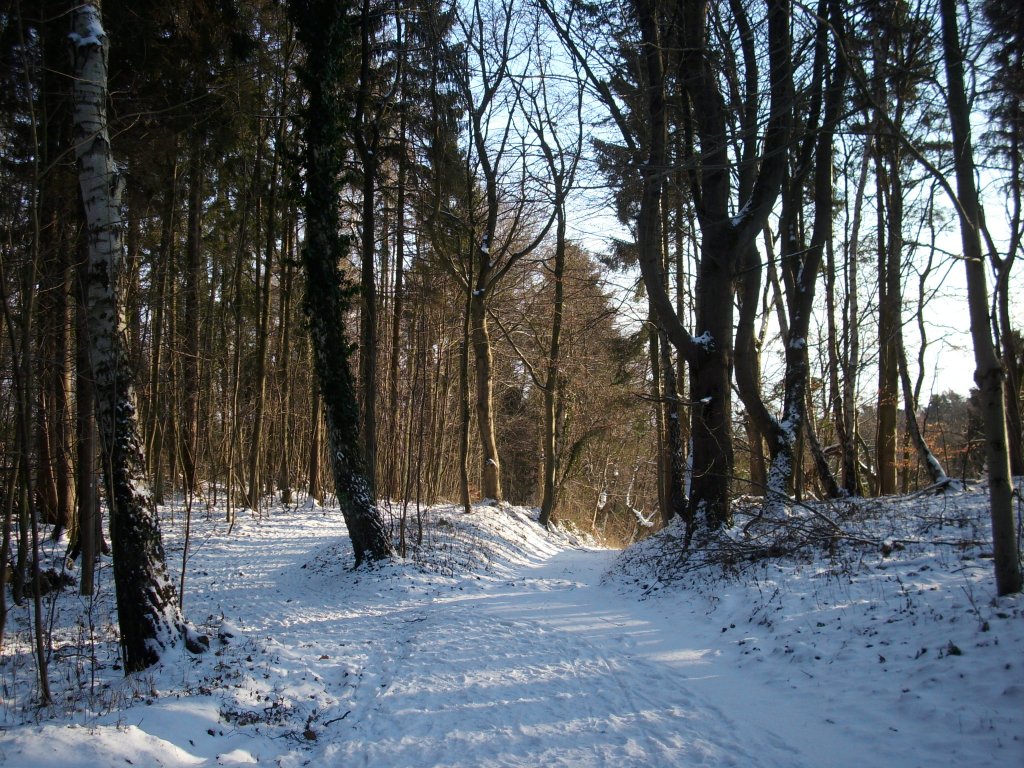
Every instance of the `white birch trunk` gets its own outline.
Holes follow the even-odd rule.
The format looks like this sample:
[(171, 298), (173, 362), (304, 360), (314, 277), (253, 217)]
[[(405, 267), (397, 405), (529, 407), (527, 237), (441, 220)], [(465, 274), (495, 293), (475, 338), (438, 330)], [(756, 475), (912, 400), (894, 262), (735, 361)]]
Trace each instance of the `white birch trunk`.
[(126, 673), (140, 670), (159, 662), (161, 653), (184, 636), (190, 651), (202, 648), (182, 618), (174, 586), (168, 577), (154, 501), (145, 474), (145, 462), (138, 426), (130, 366), (126, 351), (122, 310), (118, 297), (118, 275), (122, 258), (120, 199), (123, 185), (113, 160), (106, 123), (108, 41), (102, 26), (99, 0), (78, 5), (73, 14), (73, 32), (69, 35), (74, 63), (74, 142), (79, 171), (79, 183), (85, 213), (88, 251), (87, 327), (90, 343), (90, 361), (96, 389), (97, 416), (110, 514), (115, 583), (122, 648)]

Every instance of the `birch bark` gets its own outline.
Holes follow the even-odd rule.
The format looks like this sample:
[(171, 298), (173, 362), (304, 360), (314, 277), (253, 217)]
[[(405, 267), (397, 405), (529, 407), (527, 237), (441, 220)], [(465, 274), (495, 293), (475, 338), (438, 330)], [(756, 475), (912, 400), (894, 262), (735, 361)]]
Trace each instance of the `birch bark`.
[(110, 517), (115, 585), (123, 657), (126, 674), (157, 664), (163, 652), (182, 639), (193, 653), (203, 649), (202, 639), (186, 623), (179, 608), (177, 591), (168, 576), (154, 500), (148, 482), (124, 333), (123, 311), (118, 296), (118, 274), (123, 256), (120, 205), (123, 182), (113, 161), (106, 120), (108, 38), (103, 28), (99, 0), (79, 4), (73, 14), (73, 31), (70, 35), (74, 65), (74, 144), (79, 173), (79, 183), (85, 215), (88, 257), (87, 276), (87, 328), (91, 340), (90, 361), (96, 388), (97, 416)]

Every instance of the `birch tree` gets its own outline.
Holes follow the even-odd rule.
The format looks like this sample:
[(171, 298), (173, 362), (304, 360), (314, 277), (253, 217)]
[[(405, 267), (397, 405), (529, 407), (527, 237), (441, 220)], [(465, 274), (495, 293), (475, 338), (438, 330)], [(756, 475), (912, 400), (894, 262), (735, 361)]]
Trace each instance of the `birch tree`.
[(106, 117), (108, 40), (102, 24), (100, 0), (80, 4), (73, 12), (73, 31), (70, 35), (74, 66), (74, 145), (85, 217), (88, 256), (87, 331), (91, 342), (90, 361), (96, 389), (97, 418), (109, 506), (116, 596), (125, 673), (142, 670), (158, 662), (164, 652), (182, 639), (189, 651), (200, 652), (205, 643), (186, 622), (179, 607), (177, 591), (169, 579), (154, 500), (147, 481), (131, 371), (126, 348), (124, 318), (118, 290), (119, 272), (123, 258), (120, 209), (123, 180), (113, 159)]

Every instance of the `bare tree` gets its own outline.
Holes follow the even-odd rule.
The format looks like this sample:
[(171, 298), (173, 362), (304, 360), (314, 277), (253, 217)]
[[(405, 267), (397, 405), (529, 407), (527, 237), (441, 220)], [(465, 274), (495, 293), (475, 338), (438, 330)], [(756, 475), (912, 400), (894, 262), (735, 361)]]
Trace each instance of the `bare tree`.
[[(761, 399), (760, 383), (751, 364), (756, 358), (754, 343), (755, 318), (760, 298), (761, 266), (752, 249), (740, 278), (740, 314), (737, 332), (736, 380), (740, 394), (759, 430), (768, 441), (771, 463), (765, 494), (768, 507), (775, 507), (787, 498), (799, 458), (798, 447), (808, 421), (807, 407), (809, 374), (808, 339), (818, 277), (826, 247), (833, 235), (833, 138), (842, 113), (847, 68), (841, 56), (830, 57), (830, 40), (845, 35), (845, 21), (838, 1), (823, 0), (819, 5), (815, 27), (811, 81), (806, 97), (809, 113), (804, 122), (804, 133), (790, 146), (791, 168), (783, 185), (780, 225), (781, 244), (779, 261), (785, 298), (785, 316), (781, 322), (783, 330), (785, 369), (782, 418), (774, 419)], [(802, 222), (805, 187), (809, 188), (813, 206), (813, 226), (806, 243)], [(832, 488), (830, 475), (823, 479)]]
[[(583, 88), (578, 78), (566, 104), (559, 105), (546, 76), (548, 64), (538, 49), (538, 86), (528, 95), (532, 106), (527, 118), (544, 159), (551, 185), (551, 201), (555, 217), (553, 257), (548, 268), (553, 286), (553, 312), (546, 370), (542, 381), (536, 374), (533, 379), (543, 390), (543, 455), (540, 524), (547, 526), (555, 511), (565, 457), (561, 437), (564, 430), (564, 385), (562, 367), (562, 336), (565, 305), (565, 278), (567, 250), (570, 246), (567, 235), (568, 197), (574, 188), (583, 146)], [(569, 124), (563, 127), (562, 118)]]
[(966, 272), (971, 333), (974, 347), (975, 377), (984, 424), (987, 468), (992, 520), (996, 585), (1000, 596), (1021, 591), (1022, 581), (1014, 518), (1013, 489), (1010, 473), (1006, 428), (1003, 367), (995, 349), (990, 321), (986, 280), (986, 262), (981, 243), (982, 210), (975, 181), (974, 159), (970, 128), (970, 113), (965, 90), (963, 55), (959, 36), (956, 0), (940, 0), (943, 51), (946, 71), (948, 101), (954, 147), (958, 211)]
[(489, 308), (493, 296), (505, 275), (520, 261), (539, 246), (557, 218), (553, 209), (538, 226), (540, 200), (534, 197), (536, 181), (530, 176), (525, 146), (515, 141), (523, 102), (516, 67), (527, 68), (532, 44), (537, 26), (523, 8), (508, 0), (489, 6), (474, 0), (462, 22), (462, 30), (475, 72), (464, 75), (463, 94), (469, 113), (470, 157), (483, 189), (481, 221), (468, 227), (472, 239), (470, 264), (453, 265), (452, 272), (467, 290), (468, 331), (474, 358), (477, 429), (482, 452), (481, 489), (484, 498), (503, 498), (493, 400), (494, 370)]

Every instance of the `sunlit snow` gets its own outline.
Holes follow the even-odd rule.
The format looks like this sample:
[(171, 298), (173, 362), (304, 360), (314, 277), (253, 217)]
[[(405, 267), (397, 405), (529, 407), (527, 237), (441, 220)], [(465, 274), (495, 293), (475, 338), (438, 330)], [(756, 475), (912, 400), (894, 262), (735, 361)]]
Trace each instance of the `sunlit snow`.
[[(112, 633), (113, 591), (109, 561), (103, 560), (95, 603), (67, 591), (46, 607), (55, 632), (50, 674), (56, 703), (37, 709), (27, 605), (11, 609), (1, 665), (0, 762), (5, 768), (96, 766), (530, 766), (682, 766), (807, 767), (1007, 766), (1024, 764), (1024, 614), (1020, 597), (994, 598), (985, 489), (973, 486), (951, 494), (822, 504), (809, 524), (828, 517), (845, 535), (798, 545), (785, 557), (745, 560), (759, 532), (739, 526), (722, 542), (737, 548), (727, 569), (679, 553), (680, 526), (673, 526), (621, 555), (564, 530), (544, 531), (534, 511), (508, 506), (438, 507), (423, 511), (424, 541), (414, 553), (418, 524), (416, 506), (405, 509), (409, 559), (374, 570), (351, 571), (352, 550), (338, 510), (305, 502), (239, 518), (230, 534), (222, 506), (193, 508), (191, 544), (185, 582), (185, 612), (211, 640), (211, 651), (196, 657), (176, 649), (158, 670), (123, 679)], [(172, 571), (180, 571), (184, 511), (181, 504), (160, 509)], [(66, 542), (47, 544), (47, 556), (58, 563)], [(389, 509), (396, 528), (403, 508)]]

